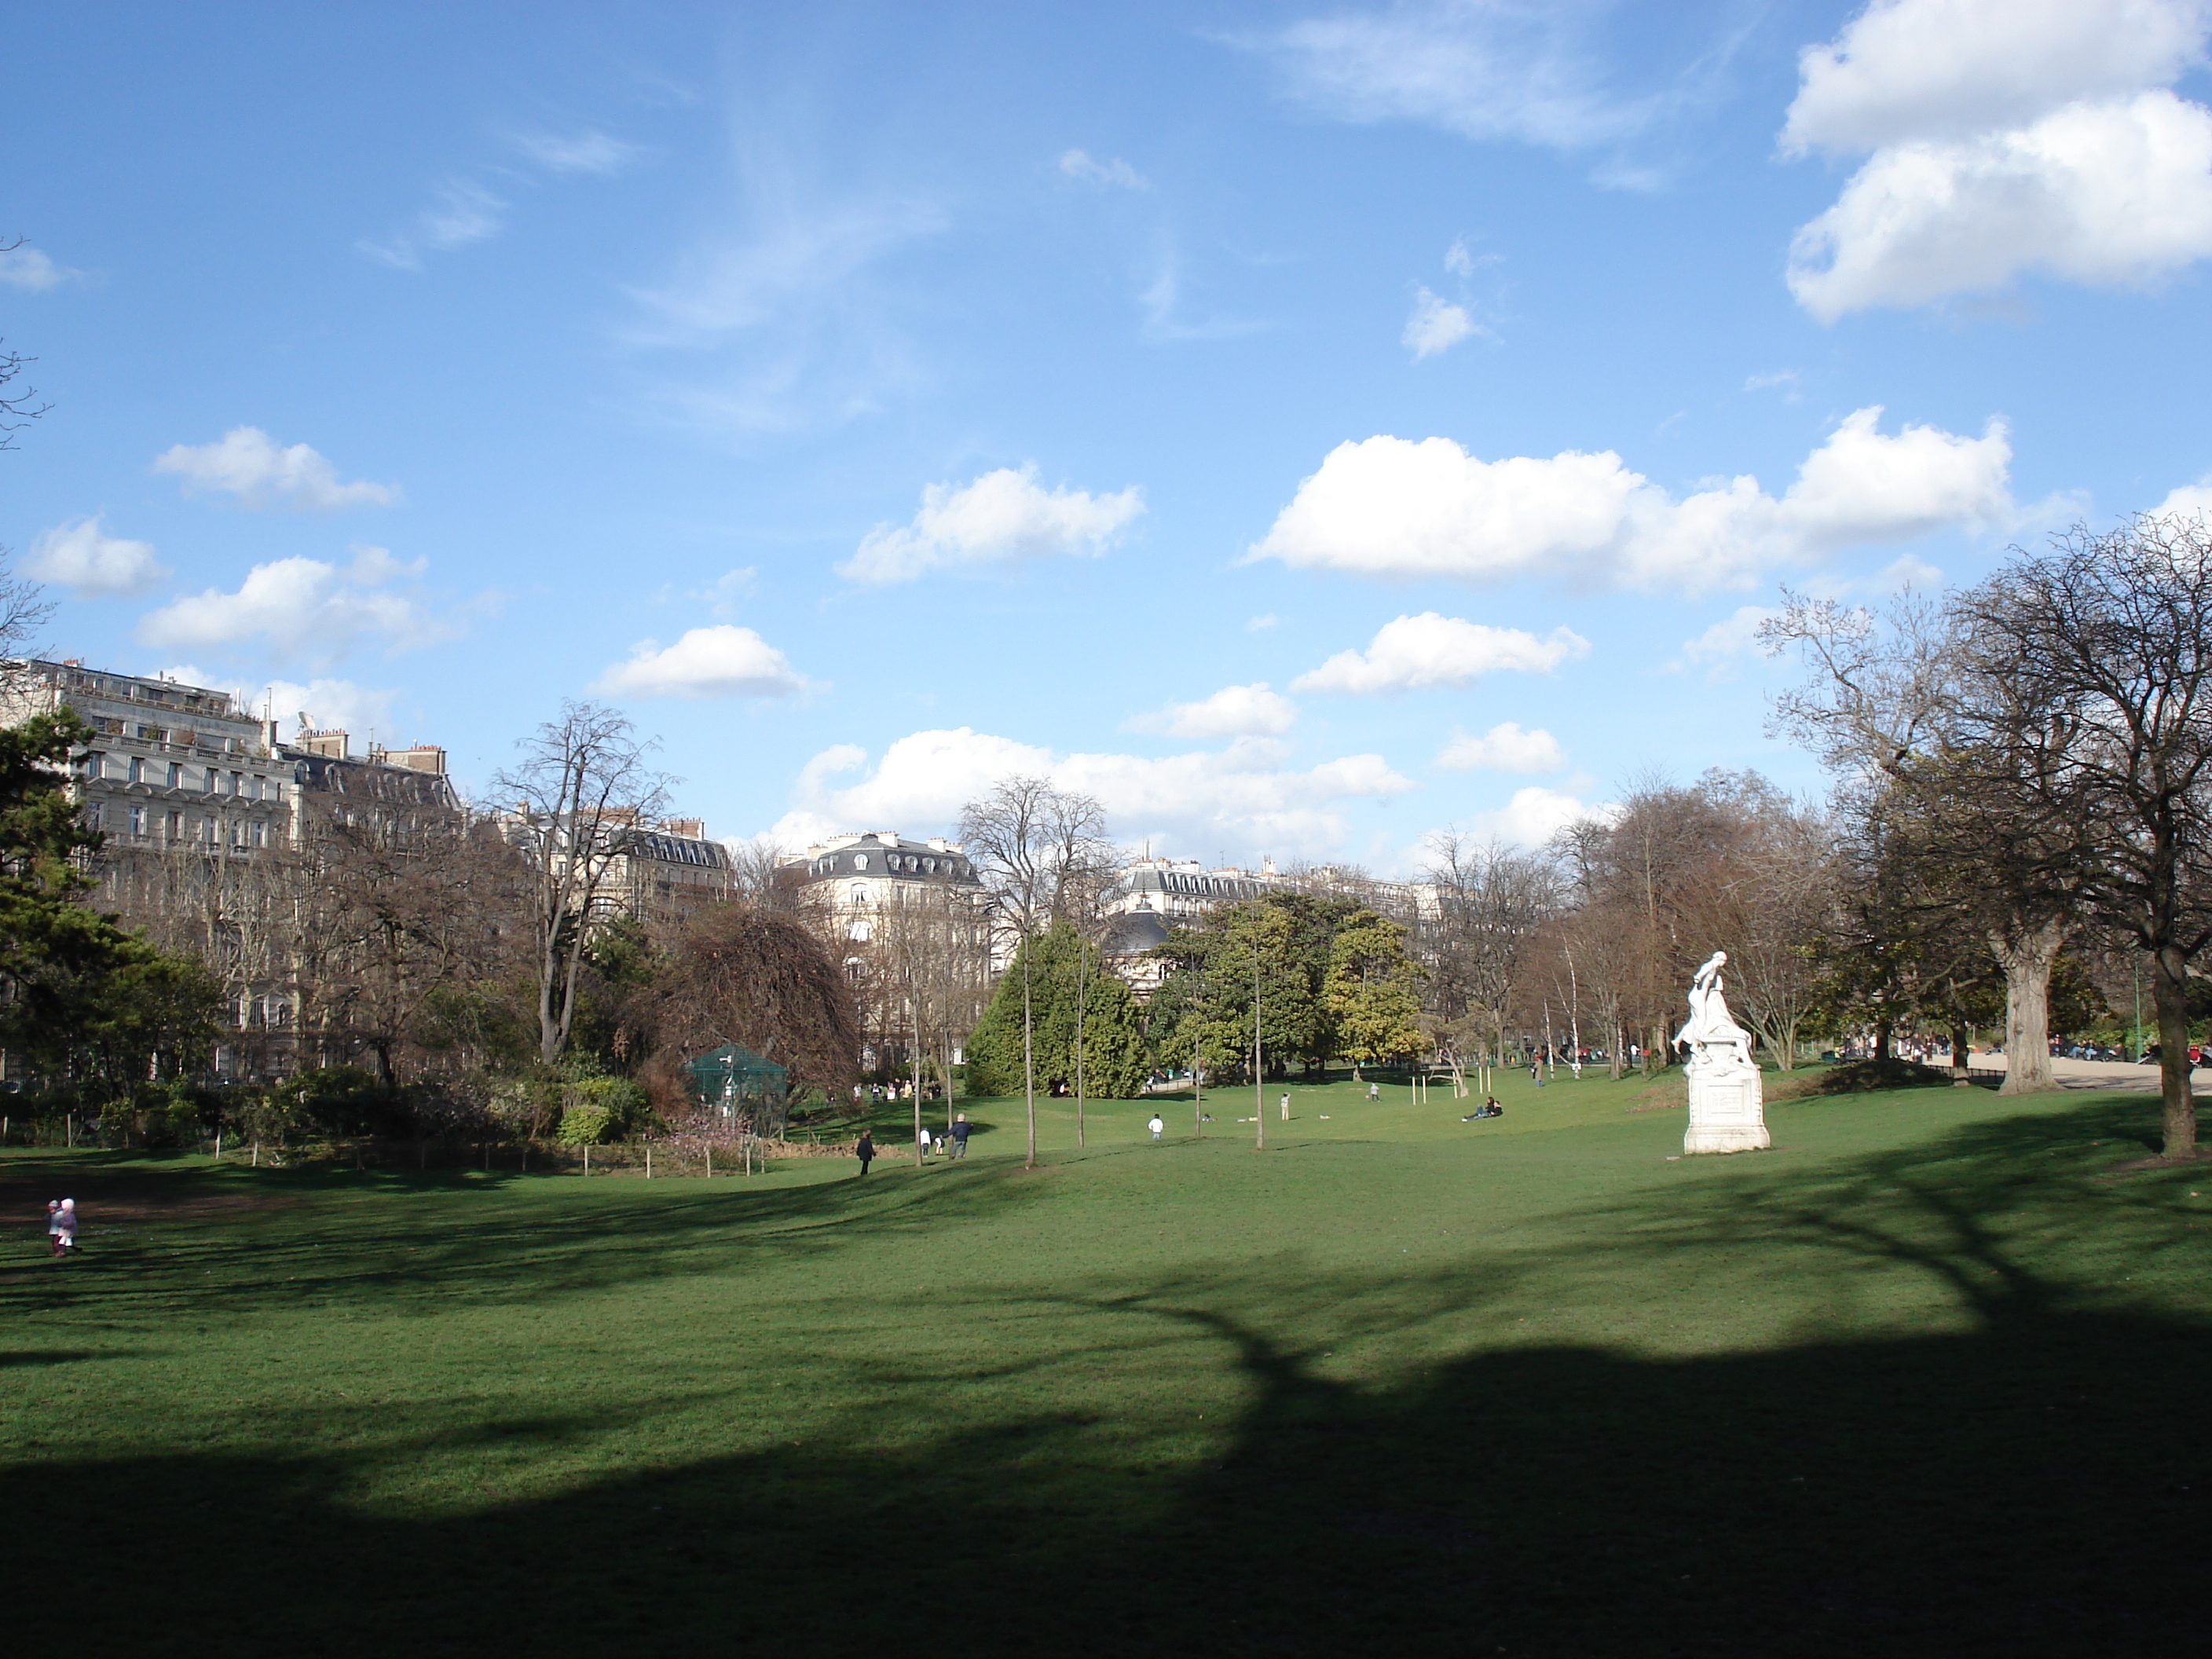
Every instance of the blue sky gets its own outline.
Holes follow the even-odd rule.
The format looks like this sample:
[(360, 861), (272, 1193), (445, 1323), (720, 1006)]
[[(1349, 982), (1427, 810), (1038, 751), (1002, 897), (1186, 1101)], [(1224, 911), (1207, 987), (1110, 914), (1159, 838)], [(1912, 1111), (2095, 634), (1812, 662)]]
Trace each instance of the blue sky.
[(1439, 827), (1530, 840), (1645, 770), (1753, 766), (1800, 790), (1818, 775), (1763, 731), (1778, 665), (1747, 647), (1781, 584), (1872, 601), (1903, 581), (1960, 583), (2073, 519), (2205, 503), (2212, 433), (2200, 411), (2212, 204), (2205, 7), (2193, 0), (1900, 0), (1886, 5), (256, 6), (15, 8), (0, 28), (14, 106), (0, 185), (0, 329), (53, 408), (0, 463), (0, 542), (61, 601), (47, 645), (123, 671), (174, 670), (388, 742), (442, 742), (473, 791), (566, 696), (612, 700), (662, 741), (681, 805), (728, 837), (881, 828), (935, 835), (996, 775), (1043, 770), (1102, 798), (1121, 838), (1206, 859), (1345, 858), (1402, 872)]

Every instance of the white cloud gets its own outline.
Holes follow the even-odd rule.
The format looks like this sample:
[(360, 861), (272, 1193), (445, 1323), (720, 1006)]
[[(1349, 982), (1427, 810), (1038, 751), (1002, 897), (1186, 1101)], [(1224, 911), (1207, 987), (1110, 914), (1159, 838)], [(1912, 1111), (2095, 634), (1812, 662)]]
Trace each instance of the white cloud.
[(398, 695), (397, 690), (365, 687), (346, 679), (319, 678), (302, 683), (280, 679), (270, 681), (247, 700), (252, 712), (258, 714), (264, 709), (283, 726), (293, 727), (303, 722), (318, 730), (343, 729), (365, 749), (370, 737), (387, 744), (403, 738), (395, 731), (392, 708)]
[(1345, 13), (1298, 22), (1259, 45), (1279, 63), (1291, 95), (1339, 118), (1364, 122), (1406, 119), (1474, 139), (1509, 139), (1570, 150), (1626, 136), (1649, 119), (1649, 104), (1628, 104), (1608, 96), (1574, 38), (1578, 22), (1572, 8), (1541, 3), (1399, 3), (1380, 13)]
[(1680, 659), (1668, 666), (1677, 671), (1692, 667), (1705, 669), (1709, 679), (1718, 680), (1732, 678), (1735, 662), (1760, 651), (1757, 633), (1761, 624), (1778, 613), (1771, 607), (1747, 604), (1682, 644)]
[(458, 630), (450, 620), (440, 622), (415, 597), (392, 590), (392, 583), (421, 577), (426, 561), (402, 563), (381, 548), (362, 546), (349, 567), (298, 556), (254, 565), (236, 592), (211, 589), (178, 599), (143, 617), (136, 631), (140, 641), (155, 647), (187, 649), (239, 647), (258, 636), (276, 659), (335, 659), (364, 635), (382, 635), (394, 653), (453, 637)]
[(0, 250), (0, 283), (29, 292), (45, 292), (82, 276), (81, 272), (57, 264), (47, 254), (34, 246), (21, 246)]
[(2164, 500), (2150, 511), (2152, 516), (2179, 515), (2185, 518), (2201, 516), (2212, 522), (2212, 475), (2193, 483), (2177, 487), (2170, 491)]
[(1071, 149), (1058, 157), (1058, 171), (1069, 179), (1103, 188), (1119, 188), (1140, 191), (1151, 188), (1150, 181), (1124, 160), (1117, 157), (1102, 163), (1080, 149)]
[(1200, 702), (1170, 704), (1165, 709), (1139, 716), (1127, 722), (1130, 730), (1164, 732), (1169, 735), (1202, 740), (1250, 736), (1279, 736), (1291, 730), (1297, 717), (1297, 707), (1263, 683), (1225, 687)]
[(853, 559), (837, 567), (840, 574), (860, 581), (886, 583), (915, 580), (935, 569), (969, 569), (1014, 559), (1054, 555), (1101, 555), (1144, 509), (1140, 488), (1097, 495), (1063, 487), (1048, 492), (1036, 483), (1034, 465), (1018, 470), (1000, 468), (961, 488), (939, 483), (925, 487), (921, 507), (908, 526), (878, 526), (864, 538)]
[(1678, 501), (1608, 452), (1483, 461), (1441, 436), (1416, 442), (1384, 435), (1340, 445), (1302, 485), (1249, 557), (1383, 577), (1450, 576), (1491, 580), (1539, 573), (1650, 590), (1749, 586), (1771, 564), (1810, 560), (1852, 544), (1908, 539), (1948, 526), (2007, 522), (2014, 513), (2007, 483), (2010, 453), (2002, 422), (1992, 421), (1978, 440), (1913, 425), (1893, 437), (1880, 433), (1878, 406), (1856, 410), (1802, 465), (1797, 479), (1780, 499), (1765, 495), (1748, 474)]
[(636, 146), (594, 130), (587, 129), (569, 135), (543, 132), (516, 133), (510, 136), (513, 143), (530, 161), (554, 173), (583, 173), (611, 177), (639, 158), (644, 153)]
[(1549, 672), (1565, 660), (1587, 655), (1589, 642), (1563, 626), (1541, 639), (1523, 630), (1496, 628), (1431, 612), (1398, 617), (1378, 630), (1366, 651), (1345, 650), (1291, 683), (1291, 691), (1374, 694), (1465, 684), (1483, 675), (1499, 672)]
[(1996, 289), (2028, 270), (2101, 287), (2141, 285), (2212, 253), (2212, 112), (2166, 88), (2201, 58), (2209, 9), (2197, 0), (1887, 0), (1860, 13), (1833, 44), (1808, 48), (1801, 58), (1801, 88), (1782, 135), (1784, 151), (1872, 152), (1831, 208), (1800, 229), (1791, 246), (1788, 279), (1799, 302), (1824, 322), (1871, 306), (1917, 306), (1950, 295)]
[(1447, 270), (1463, 278), (1473, 276), (1476, 263), (1468, 248), (1464, 237), (1455, 240), (1446, 252), (1443, 263)]
[(714, 615), (726, 620), (732, 615), (738, 601), (750, 594), (758, 574), (757, 566), (736, 567), (724, 573), (705, 588), (690, 591), (686, 597), (706, 604)]
[(418, 215), (410, 228), (381, 243), (365, 241), (356, 244), (360, 252), (396, 269), (421, 270), (424, 251), (447, 252), (492, 237), (502, 229), (507, 204), (478, 182), (455, 178), (434, 191), (432, 203)]
[(1910, 588), (1925, 591), (1940, 587), (1943, 574), (1941, 568), (1908, 553), (1893, 561), (1874, 578), (1874, 585), (1884, 592), (1896, 592)]
[(1788, 114), (1781, 141), (1786, 154), (1802, 154), (1813, 149), (1858, 153), (1905, 141), (1967, 137), (2027, 123), (2069, 102), (2123, 98), (2143, 88), (2169, 85), (2201, 57), (2206, 6), (2154, 0), (1877, 0), (1854, 16), (1834, 42), (1807, 47), (1800, 56), (1801, 87)]
[(1424, 286), (1417, 289), (1416, 298), (1401, 336), (1401, 343), (1412, 350), (1417, 361), (1441, 353), (1459, 342), (1481, 331), (1465, 307), (1450, 303)]
[(1566, 769), (1567, 757), (1555, 737), (1544, 728), (1525, 731), (1516, 721), (1496, 725), (1479, 738), (1457, 730), (1433, 763), (1440, 768), (1456, 770), (1492, 769), (1527, 774), (1556, 773)]
[(602, 695), (638, 697), (775, 697), (804, 693), (814, 688), (793, 668), (784, 653), (770, 646), (753, 629), (726, 623), (691, 629), (665, 648), (651, 639), (638, 643), (629, 659), (606, 669), (592, 688)]
[(1153, 758), (1114, 753), (1066, 754), (963, 727), (915, 732), (891, 744), (872, 770), (841, 789), (831, 782), (863, 767), (866, 752), (849, 744), (823, 751), (803, 771), (793, 808), (767, 835), (778, 844), (797, 847), (836, 830), (896, 828), (909, 835), (936, 833), (957, 822), (962, 805), (1009, 775), (1040, 775), (1094, 796), (1105, 806), (1116, 836), (1212, 854), (1223, 847), (1319, 854), (1340, 847), (1347, 828), (1340, 807), (1356, 799), (1387, 799), (1419, 787), (1373, 754), (1341, 757), (1300, 770), (1289, 766), (1284, 744), (1268, 738), (1243, 738), (1221, 750)]
[(1784, 389), (1794, 399), (1801, 378), (1796, 370), (1784, 370), (1754, 374), (1747, 377), (1742, 389), (1747, 392), (1778, 388)]
[(1248, 631), (1263, 631), (1275, 628), (1279, 624), (1280, 617), (1273, 613), (1263, 613), (1249, 618), (1246, 626)]
[(37, 580), (64, 586), (81, 597), (131, 597), (146, 592), (171, 573), (159, 562), (151, 544), (106, 536), (101, 532), (100, 514), (45, 530), (34, 542), (24, 566), (25, 574)]
[(402, 499), (398, 487), (359, 481), (340, 484), (331, 463), (306, 443), (280, 448), (264, 431), (252, 426), (233, 428), (220, 441), (199, 446), (175, 445), (155, 459), (152, 470), (182, 476), (188, 495), (210, 490), (231, 493), (245, 507), (279, 505), (303, 510), (336, 510), (362, 504), (394, 505)]
[(1477, 842), (1492, 840), (1525, 847), (1540, 847), (1571, 823), (1593, 815), (1594, 811), (1572, 793), (1539, 786), (1529, 786), (1516, 791), (1504, 808), (1475, 816), (1467, 828)]

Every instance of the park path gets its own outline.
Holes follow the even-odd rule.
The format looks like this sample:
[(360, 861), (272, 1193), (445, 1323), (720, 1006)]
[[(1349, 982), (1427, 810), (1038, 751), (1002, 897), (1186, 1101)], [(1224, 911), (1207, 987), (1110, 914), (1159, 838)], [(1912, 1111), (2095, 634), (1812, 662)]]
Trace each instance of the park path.
[[(2109, 1091), (2121, 1089), (2157, 1093), (2160, 1086), (2160, 1068), (2156, 1063), (2142, 1065), (2117, 1061), (2092, 1061), (2054, 1056), (2051, 1062), (2054, 1077), (2063, 1089)], [(1970, 1067), (1975, 1072), (2008, 1070), (2008, 1056), (2002, 1054), (1973, 1053)], [(2199, 1066), (2192, 1073), (2192, 1086), (2201, 1090), (2212, 1081), (2212, 1070)]]

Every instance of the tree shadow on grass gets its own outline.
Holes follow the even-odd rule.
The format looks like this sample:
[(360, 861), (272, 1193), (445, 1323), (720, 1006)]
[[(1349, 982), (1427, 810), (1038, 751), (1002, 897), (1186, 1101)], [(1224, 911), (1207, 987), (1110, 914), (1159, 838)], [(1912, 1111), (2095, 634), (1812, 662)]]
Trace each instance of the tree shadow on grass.
[[(1692, 1273), (1750, 1243), (1903, 1266), (1951, 1287), (1966, 1328), (1804, 1339), (1765, 1351), (1656, 1359), (1565, 1344), (1474, 1353), (1380, 1390), (1333, 1379), (1276, 1329), (1357, 1287), (1284, 1269), (1097, 1297), (1207, 1335), (1241, 1373), (1251, 1401), (1227, 1449), (1194, 1467), (1142, 1437), (1110, 1459), (1082, 1443), (1097, 1425), (1074, 1409), (949, 1421), (945, 1436), (905, 1453), (813, 1442), (642, 1472), (523, 1502), (484, 1492), (467, 1515), (368, 1512), (350, 1500), (357, 1470), (343, 1458), (139, 1457), (8, 1471), (0, 1499), (18, 1517), (11, 1623), (20, 1640), (128, 1652), (583, 1655), (644, 1638), (682, 1652), (827, 1653), (1795, 1655), (2192, 1653), (2203, 1650), (2207, 1469), (2195, 1428), (2212, 1329), (2024, 1264), (2100, 1229), (2136, 1249), (2162, 1248), (2184, 1227), (2145, 1185), (2118, 1191), (2078, 1158), (2082, 1127), (2032, 1118), (1970, 1127), (1929, 1147), (1860, 1160), (1808, 1185), (1778, 1167), (1736, 1166), (1720, 1206), (1665, 1188), (1613, 1208), (1573, 1268), (1587, 1276), (1627, 1253), (1671, 1252)], [(1395, 1314), (1407, 1321), (1498, 1287), (1445, 1273), (1406, 1283)], [(539, 1419), (432, 1430), (544, 1443), (604, 1425)], [(942, 1377), (917, 1378), (914, 1410), (943, 1415)], [(1386, 1325), (1387, 1296), (1363, 1316)]]

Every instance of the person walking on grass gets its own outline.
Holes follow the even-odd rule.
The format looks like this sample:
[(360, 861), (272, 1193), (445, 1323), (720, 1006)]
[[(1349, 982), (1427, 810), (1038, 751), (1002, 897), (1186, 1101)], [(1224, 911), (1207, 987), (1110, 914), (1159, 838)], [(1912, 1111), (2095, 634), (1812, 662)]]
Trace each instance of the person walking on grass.
[(952, 1156), (955, 1159), (963, 1158), (967, 1149), (971, 1127), (963, 1114), (958, 1114), (950, 1129), (953, 1145)]
[(74, 1198), (64, 1198), (55, 1217), (57, 1255), (68, 1256), (73, 1250), (78, 1219)]
[(1165, 1126), (1164, 1120), (1156, 1109), (1148, 1123), (1152, 1140), (1156, 1143), (1162, 1140)]
[(871, 1133), (864, 1128), (855, 1144), (854, 1153), (860, 1162), (861, 1176), (865, 1177), (876, 1152)]
[(1280, 1097), (1280, 1120), (1285, 1122), (1291, 1121), (1291, 1098), (1288, 1092), (1284, 1092)]
[(926, 1161), (932, 1149), (932, 1136), (928, 1127), (925, 1127), (918, 1132), (918, 1161)]
[(62, 1253), (61, 1231), (59, 1222), (60, 1200), (49, 1200), (46, 1212), (47, 1225), (46, 1231), (50, 1238), (50, 1255), (58, 1258)]

